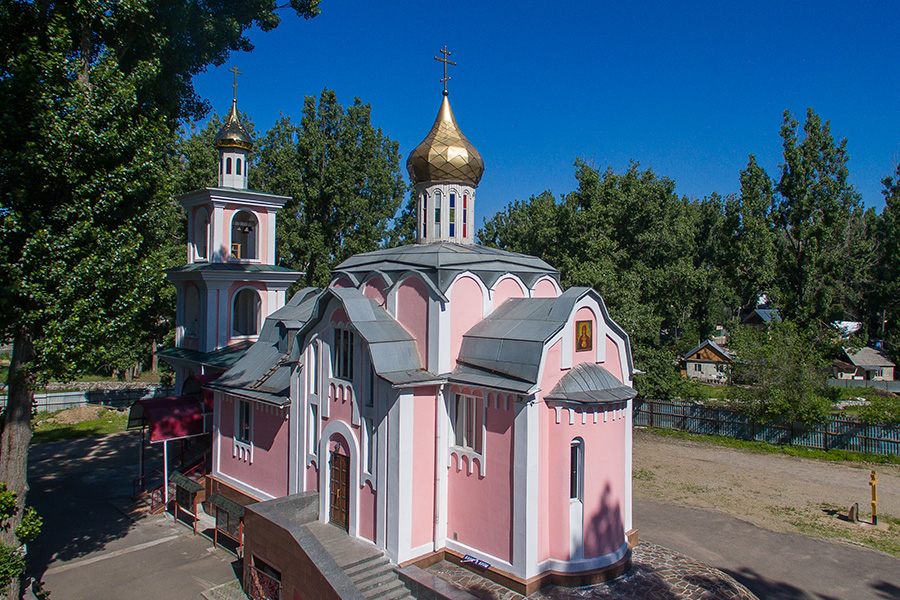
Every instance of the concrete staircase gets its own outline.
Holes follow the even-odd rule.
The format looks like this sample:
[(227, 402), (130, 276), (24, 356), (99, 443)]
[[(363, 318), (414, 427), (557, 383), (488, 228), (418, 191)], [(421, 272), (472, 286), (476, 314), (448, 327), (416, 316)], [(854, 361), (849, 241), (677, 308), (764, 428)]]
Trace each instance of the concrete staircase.
[(357, 588), (361, 595), (368, 600), (415, 600), (409, 590), (394, 570), (393, 566), (380, 550), (371, 544), (348, 536), (346, 532), (334, 526), (320, 523), (312, 523), (306, 526), (312, 532), (322, 545)]

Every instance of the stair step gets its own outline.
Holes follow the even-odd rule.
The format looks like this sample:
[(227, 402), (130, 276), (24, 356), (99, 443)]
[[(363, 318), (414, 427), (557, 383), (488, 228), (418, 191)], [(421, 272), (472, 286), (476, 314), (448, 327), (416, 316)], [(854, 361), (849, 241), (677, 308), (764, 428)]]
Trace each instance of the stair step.
[(390, 564), (388, 560), (381, 554), (375, 554), (342, 566), (341, 567), (348, 576), (376, 567)]
[(400, 579), (396, 578), (393, 582), (387, 583), (383, 585), (371, 588), (365, 591), (360, 590), (368, 600), (391, 600), (409, 592), (408, 590)]
[(370, 576), (358, 579), (351, 577), (351, 579), (356, 585), (359, 590), (364, 593), (368, 590), (391, 583), (397, 580), (397, 576), (392, 569), (389, 569), (374, 573)]

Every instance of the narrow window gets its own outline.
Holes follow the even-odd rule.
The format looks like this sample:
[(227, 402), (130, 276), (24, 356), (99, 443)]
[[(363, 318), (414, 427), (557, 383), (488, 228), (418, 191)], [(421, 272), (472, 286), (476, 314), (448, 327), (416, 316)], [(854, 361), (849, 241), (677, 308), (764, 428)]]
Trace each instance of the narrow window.
[(463, 238), (467, 238), (467, 194), (464, 194), (463, 197)]
[(310, 363), (309, 367), (310, 371), (310, 392), (314, 395), (319, 395), (319, 371), (318, 348), (318, 342), (314, 340), (310, 347)]
[(374, 367), (370, 367), (369, 372), (369, 385), (368, 394), (366, 397), (366, 406), (370, 407), (374, 405), (375, 391), (375, 374)]
[(208, 256), (208, 240), (209, 218), (207, 211), (202, 208), (197, 211), (195, 218), (194, 242), (196, 258), (199, 260), (206, 260)]
[(580, 438), (572, 441), (570, 449), (570, 500), (583, 500), (583, 442)]
[(236, 174), (241, 176), (242, 172), (242, 161), (239, 157), (236, 160)]
[(238, 441), (246, 443), (251, 443), (251, 406), (248, 401), (240, 400), (238, 402), (238, 421), (236, 429), (236, 437)]
[(317, 405), (313, 404), (309, 404), (309, 433), (308, 437), (309, 441), (309, 447), (308, 452), (311, 454), (316, 454), (318, 447), (318, 414)]
[(232, 170), (232, 160), (229, 156), (226, 160), (226, 174), (231, 174)]
[(449, 198), (450, 198), (449, 225), (449, 235), (452, 239), (455, 235), (456, 213), (455, 201), (456, 193), (450, 193)]
[(453, 421), (455, 445), (478, 453), (482, 453), (483, 443), (483, 399), (475, 397), (460, 395), (455, 395)]
[(428, 204), (428, 200), (427, 193), (423, 193), (422, 198), (423, 207), (422, 212), (423, 223), (422, 221), (422, 233), (423, 239), (427, 234), (427, 217), (428, 213), (427, 210)]
[(373, 475), (375, 472), (375, 461), (377, 450), (377, 432), (373, 420), (368, 418), (363, 418), (366, 436), (366, 472)]
[(434, 213), (435, 227), (434, 234), (435, 238), (441, 238), (441, 209), (442, 195), (440, 191), (436, 191), (435, 194), (435, 202)]
[(353, 356), (354, 334), (350, 330), (339, 328), (334, 328), (333, 367), (333, 377), (345, 380), (352, 380), (353, 374)]

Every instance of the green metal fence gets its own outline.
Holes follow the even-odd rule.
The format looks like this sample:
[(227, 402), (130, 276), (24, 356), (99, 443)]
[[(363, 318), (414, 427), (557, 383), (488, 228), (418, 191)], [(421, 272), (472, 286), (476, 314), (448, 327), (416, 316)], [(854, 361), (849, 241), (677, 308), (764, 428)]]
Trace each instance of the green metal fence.
[(836, 449), (877, 454), (900, 454), (900, 425), (876, 424), (867, 424), (851, 418), (833, 417), (825, 424), (810, 426), (799, 423), (782, 423), (756, 424), (746, 417), (726, 408), (671, 401), (638, 399), (634, 401), (633, 423), (637, 425), (679, 430), (700, 434), (729, 436), (738, 439), (763, 441), (776, 444), (798, 445), (818, 449)]

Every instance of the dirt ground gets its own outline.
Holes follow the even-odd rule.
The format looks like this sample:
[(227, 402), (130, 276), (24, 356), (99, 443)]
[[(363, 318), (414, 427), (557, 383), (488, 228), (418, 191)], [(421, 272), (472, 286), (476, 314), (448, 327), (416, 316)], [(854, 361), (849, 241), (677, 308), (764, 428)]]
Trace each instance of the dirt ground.
[[(708, 443), (670, 438), (637, 429), (634, 438), (634, 497), (656, 500), (681, 506), (723, 513), (773, 531), (802, 533), (822, 537), (836, 538), (861, 544), (900, 556), (900, 466), (834, 462), (722, 447)], [(870, 473), (873, 468), (877, 471), (879, 527), (848, 522), (846, 516), (850, 506), (858, 502), (860, 520), (871, 520), (871, 500)]]

